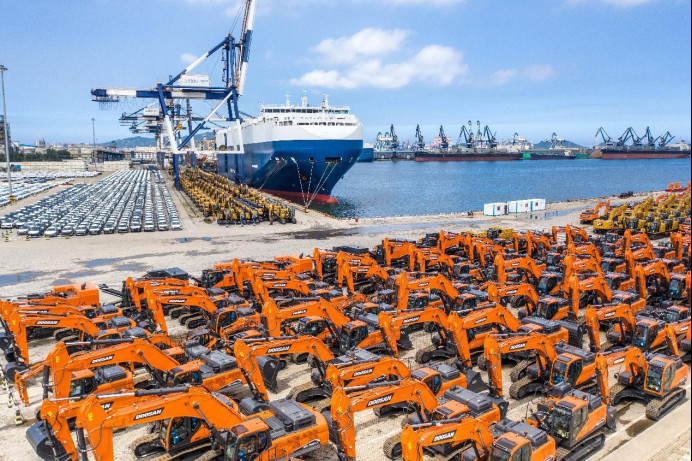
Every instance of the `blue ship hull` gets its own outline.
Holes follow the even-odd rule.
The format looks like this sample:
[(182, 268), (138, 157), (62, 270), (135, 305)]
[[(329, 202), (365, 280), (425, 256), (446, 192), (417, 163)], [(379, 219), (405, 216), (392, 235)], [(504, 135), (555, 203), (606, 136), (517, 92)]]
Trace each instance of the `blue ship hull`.
[(370, 147), (364, 147), (360, 156), (358, 159), (358, 162), (373, 162), (374, 160), (374, 148)]
[(217, 171), (221, 174), (241, 183), (245, 183), (250, 186), (307, 205), (314, 203), (336, 203), (336, 199), (331, 196), (332, 188), (356, 162), (363, 151), (363, 140), (300, 140), (298, 141), (277, 141), (244, 145), (245, 153), (218, 153)]

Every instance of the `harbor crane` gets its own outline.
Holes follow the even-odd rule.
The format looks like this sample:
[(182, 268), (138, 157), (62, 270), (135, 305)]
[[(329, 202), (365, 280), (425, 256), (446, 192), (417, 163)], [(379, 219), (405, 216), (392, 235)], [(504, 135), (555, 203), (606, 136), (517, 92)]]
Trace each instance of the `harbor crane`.
[[(457, 146), (464, 146), (467, 148), (472, 148), (474, 144), (474, 136), (472, 128), (467, 129), (466, 125), (462, 125), (459, 136), (457, 142)], [(469, 127), (471, 127), (473, 122), (469, 121)]]
[(417, 125), (415, 134), (416, 142), (415, 146), (416, 150), (420, 151), (424, 149), (425, 147), (424, 138), (420, 129), (420, 125)]
[(441, 149), (445, 150), (449, 148), (449, 143), (446, 136), (442, 124), (440, 127), (439, 133), (440, 143), (439, 145), (440, 149)]
[[(255, 16), (255, 0), (246, 0), (243, 7), (244, 12), (241, 32), (237, 40), (231, 33), (217, 44), (165, 83), (157, 83), (153, 88), (95, 88), (91, 90), (92, 100), (107, 105), (119, 102), (121, 98), (151, 99), (157, 102), (159, 113), (151, 115), (151, 122), (161, 122), (165, 130), (172, 153), (176, 187), (180, 188), (178, 165), (180, 151), (192, 141), (196, 133), (214, 118), (232, 123), (242, 119), (238, 107), (238, 98), (242, 96), (245, 83)], [(199, 65), (219, 51), (223, 65), (221, 86), (212, 85), (208, 76), (190, 73)], [(175, 109), (181, 99), (186, 101), (187, 111), (188, 134), (179, 141), (175, 132), (184, 128), (180, 122), (174, 126), (173, 122), (181, 118), (180, 111)], [(193, 117), (189, 105), (190, 100), (206, 101), (216, 103), (205, 117)], [(136, 123), (140, 115), (146, 119), (146, 108), (142, 108), (141, 114), (135, 113), (132, 121)], [(227, 115), (221, 117), (216, 115), (225, 106)], [(154, 123), (149, 126), (154, 130)]]
[(603, 127), (600, 127), (596, 133), (595, 136), (595, 146), (598, 146), (598, 139), (599, 135), (600, 135), (603, 141), (603, 147), (608, 148), (612, 147), (614, 143), (612, 139), (608, 134)]
[(498, 144), (496, 140), (496, 133), (492, 133), (488, 125), (485, 125), (483, 135), (487, 142), (487, 147), (492, 149), (493, 148), (497, 147)]
[(669, 131), (668, 131), (663, 135), (662, 135), (655, 139), (659, 142), (658, 143), (659, 147), (662, 148), (664, 147), (672, 141), (675, 137), (676, 136), (671, 135)]
[(642, 137), (638, 136), (632, 127), (628, 127), (622, 135), (618, 138), (617, 145), (619, 147), (625, 146), (630, 139), (633, 147), (641, 147), (642, 143), (641, 144)]
[(647, 126), (644, 134), (641, 138), (646, 140), (646, 147), (649, 148), (655, 148), (656, 143), (656, 139), (653, 135), (650, 129), (651, 128)]
[(394, 126), (395, 125), (391, 124), (390, 129), (391, 142), (390, 146), (392, 150), (395, 150), (399, 148), (399, 144), (398, 137), (395, 132)]

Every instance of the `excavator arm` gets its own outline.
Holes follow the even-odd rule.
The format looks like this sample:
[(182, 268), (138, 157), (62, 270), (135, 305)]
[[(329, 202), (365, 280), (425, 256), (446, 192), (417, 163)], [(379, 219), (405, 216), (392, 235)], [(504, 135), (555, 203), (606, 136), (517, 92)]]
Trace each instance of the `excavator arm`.
[[(213, 426), (213, 422), (220, 422), (223, 428), (231, 428), (245, 422), (237, 408), (231, 402), (201, 388), (194, 387), (188, 388), (178, 388), (160, 389), (117, 394), (123, 398), (138, 397), (145, 397), (145, 399), (139, 399), (114, 411), (108, 412), (102, 407), (101, 402), (104, 398), (113, 398), (113, 395), (93, 395), (87, 398), (77, 413), (76, 422), (78, 441), (82, 442), (84, 435), (88, 439), (92, 454), (96, 460), (114, 460), (113, 430), (177, 417), (191, 417), (203, 419), (208, 426)], [(158, 398), (148, 398), (154, 394)]]
[(448, 330), (448, 321), (447, 316), (444, 310), (436, 308), (430, 308), (422, 310), (399, 311), (395, 313), (381, 312), (378, 315), (378, 323), (384, 340), (387, 346), (394, 356), (397, 357), (399, 353), (397, 341), (401, 336), (401, 329), (415, 324), (426, 323), (433, 323), (439, 326), (443, 330)]
[(457, 445), (467, 442), (473, 442), (481, 453), (490, 454), (494, 438), (486, 423), (469, 416), (439, 421), (432, 421), (419, 424), (407, 425), (403, 428), (401, 435), (402, 461), (424, 461), (424, 449), (437, 445), (450, 443)]
[(272, 369), (270, 374), (257, 359), (268, 356), (279, 356), (291, 354), (308, 353), (317, 359), (318, 369), (324, 375), (324, 364), (335, 357), (329, 348), (320, 339), (310, 336), (293, 336), (291, 337), (269, 338), (252, 338), (245, 340), (239, 339), (234, 342), (234, 355), (241, 370), (256, 399), (265, 401), (269, 400), (265, 378), (273, 380), (269, 384), (270, 389), (275, 390), (276, 386), (275, 380), (278, 369)]
[(346, 461), (356, 461), (354, 413), (393, 404), (407, 402), (417, 408), (423, 421), (427, 420), (429, 415), (438, 405), (437, 399), (428, 386), (411, 378), (396, 382), (390, 382), (343, 388), (339, 387), (335, 389), (332, 395), (330, 413), (336, 434), (339, 458)]

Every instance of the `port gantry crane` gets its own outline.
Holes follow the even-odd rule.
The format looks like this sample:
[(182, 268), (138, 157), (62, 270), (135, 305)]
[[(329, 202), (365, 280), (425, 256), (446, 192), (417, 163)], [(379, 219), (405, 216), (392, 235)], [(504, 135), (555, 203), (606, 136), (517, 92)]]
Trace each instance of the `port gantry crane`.
[(441, 124), (439, 132), (440, 143), (439, 145), (440, 149), (441, 149), (445, 150), (449, 148), (449, 143), (445, 134), (443, 126)]
[(425, 145), (424, 138), (420, 129), (420, 125), (417, 125), (415, 134), (416, 142), (415, 146), (416, 150), (421, 151), (425, 148)]
[[(124, 116), (125, 120), (131, 117), (133, 122), (141, 121), (163, 125), (165, 129), (173, 156), (173, 163), (176, 188), (180, 188), (178, 165), (180, 152), (208, 122), (213, 120), (238, 123), (241, 118), (238, 106), (238, 99), (243, 93), (246, 76), (255, 15), (256, 0), (244, 0), (242, 28), (238, 40), (230, 33), (221, 41), (165, 83), (158, 83), (153, 88), (95, 88), (91, 90), (92, 100), (101, 103), (117, 103), (122, 98), (154, 99), (154, 103), (129, 116)], [(207, 77), (189, 73), (215, 53), (220, 50), (223, 65), (221, 86), (213, 86)], [(180, 110), (176, 100), (185, 100), (187, 105), (188, 134), (181, 141), (177, 140), (176, 131), (182, 129), (182, 125), (173, 126), (173, 120), (181, 120)], [(193, 117), (189, 104), (189, 100), (212, 101), (217, 103), (205, 117)], [(227, 109), (227, 116), (215, 116), (224, 105)], [(158, 102), (159, 108), (151, 107)], [(198, 123), (192, 127), (193, 121)]]

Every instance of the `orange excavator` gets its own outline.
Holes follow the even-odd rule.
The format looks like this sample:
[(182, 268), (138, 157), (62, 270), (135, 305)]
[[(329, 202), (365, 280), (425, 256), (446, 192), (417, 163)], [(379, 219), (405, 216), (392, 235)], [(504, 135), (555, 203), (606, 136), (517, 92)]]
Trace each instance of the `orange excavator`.
[[(404, 420), (402, 433), (392, 436), (384, 442), (384, 454), (391, 459), (423, 459), (424, 452), (434, 458), (449, 459), (471, 459), (468, 455), (475, 454), (474, 459), (486, 459), (494, 436), (500, 437), (501, 433), (495, 432), (489, 437), (482, 435), (479, 445), (469, 448), (468, 442), (478, 442), (478, 438), (468, 437), (466, 422), (475, 421), (479, 425), (473, 424), (473, 430), (484, 432), (498, 424), (504, 419), (508, 405), (507, 402), (461, 388), (455, 387), (445, 392), (440, 400), (445, 402), (436, 407), (428, 421), (422, 421), (415, 415), (410, 415)], [(505, 424), (513, 423), (509, 420), (505, 420)]]
[(137, 424), (156, 423), (156, 436), (148, 438), (135, 447), (135, 456), (158, 454), (177, 456), (201, 453), (209, 459), (220, 456), (225, 460), (273, 460), (305, 455), (328, 443), (329, 429), (323, 416), (318, 411), (289, 400), (282, 400), (269, 403), (265, 410), (256, 412), (247, 418), (243, 417), (238, 407), (220, 394), (212, 393), (201, 388), (194, 387), (187, 389), (183, 388), (163, 389), (120, 394), (126, 398), (137, 396), (145, 397), (138, 401), (109, 412), (100, 405), (105, 396), (91, 396), (85, 400), (76, 417), (77, 437), (80, 451), (89, 450), (97, 461), (114, 459), (113, 444), (113, 431)]
[(616, 431), (616, 413), (615, 408), (607, 404), (600, 396), (573, 389), (570, 384), (565, 382), (551, 388), (547, 397), (537, 403), (536, 410), (526, 419), (526, 423), (533, 427), (544, 431), (555, 440), (556, 448), (554, 459), (568, 461), (574, 461), (587, 458), (602, 448), (605, 444), (607, 431)]
[(382, 253), (382, 255), (384, 266), (391, 267), (395, 266), (402, 267), (407, 267), (409, 271), (414, 271), (414, 253), (417, 247), (415, 242), (404, 240), (399, 240), (384, 238), (381, 246), (377, 247), (377, 251)]
[(409, 297), (411, 293), (417, 291), (440, 295), (443, 303), (447, 312), (456, 311), (471, 310), (476, 306), (477, 300), (477, 295), (470, 293), (462, 293), (444, 276), (440, 274), (430, 277), (424, 277), (414, 280), (409, 281), (406, 274), (402, 274), (397, 279), (397, 310), (403, 310), (409, 308)]
[(165, 305), (173, 315), (175, 308), (175, 314), (181, 324), (193, 329), (204, 325), (212, 331), (218, 333), (230, 326), (241, 317), (247, 318), (253, 321), (256, 326), (261, 324), (260, 315), (239, 297), (240, 304), (231, 305), (228, 298), (222, 296), (218, 297), (213, 297), (194, 295), (165, 295), (156, 297), (150, 296), (148, 303), (154, 306), (151, 311), (163, 313)]
[(653, 352), (665, 346), (672, 352), (672, 342), (679, 344), (690, 328), (690, 318), (684, 321), (673, 323), (666, 323), (664, 320), (648, 316), (639, 316), (636, 322), (632, 344), (645, 352)]
[(355, 266), (349, 265), (346, 261), (338, 267), (336, 283), (337, 288), (342, 288), (345, 281), (349, 294), (356, 294), (356, 284), (359, 292), (366, 294), (372, 293), (385, 286), (389, 279), (389, 273), (383, 268), (378, 265), (359, 265)]
[(499, 303), (508, 304), (516, 308), (520, 308), (525, 307), (528, 312), (534, 312), (537, 307), (539, 297), (533, 285), (526, 283), (517, 284), (499, 285), (488, 281), (486, 288), (488, 295), (488, 301), (495, 303)]
[[(84, 401), (80, 400), (60, 401), (44, 400), (41, 405), (36, 422), (27, 430), (26, 437), (38, 457), (45, 460), (70, 460), (77, 461), (79, 454), (71, 433), (74, 428), (73, 422), (77, 415)], [(99, 400), (102, 407), (109, 411), (113, 411), (136, 402), (142, 402), (147, 395), (154, 399), (160, 395), (140, 390), (136, 390), (125, 396), (115, 394), (101, 395)]]
[[(631, 343), (633, 339), (636, 322), (635, 316), (638, 311), (632, 305), (621, 303), (602, 306), (588, 306), (585, 312), (585, 324), (589, 337), (592, 352), (597, 352), (614, 346)], [(601, 346), (600, 337), (600, 325), (604, 322), (608, 322), (612, 323), (607, 333), (607, 343)]]
[(443, 360), (458, 357), (461, 368), (468, 369), (472, 366), (472, 353), (483, 346), (486, 335), (502, 332), (517, 332), (522, 330), (523, 324), (506, 308), (496, 303), (487, 308), (477, 310), (463, 317), (454, 312), (448, 316), (446, 328), (441, 328), (433, 335), (431, 347), (418, 349), (416, 353), (416, 362), (425, 363), (432, 360)]
[[(524, 351), (536, 351), (535, 362), (527, 368), (524, 376), (513, 382), (510, 388), (510, 397), (520, 399), (543, 388), (545, 384), (555, 386), (565, 382), (574, 387), (590, 387), (596, 375), (595, 354), (562, 342), (554, 343), (548, 336), (534, 333), (528, 336), (522, 335), (508, 338), (498, 342), (493, 334), (485, 338), (484, 353), (488, 372), (489, 386), (494, 394), (501, 397), (503, 395), (502, 386), (501, 359), (502, 354)], [(623, 355), (620, 351), (608, 353), (608, 360), (615, 361)]]
[[(605, 201), (597, 204), (593, 208), (587, 209), (581, 213), (579, 219), (582, 224), (591, 224), (594, 220), (599, 219), (606, 219), (610, 212), (610, 200)], [(604, 211), (601, 214), (601, 209)]]
[(24, 363), (15, 363), (14, 371), (27, 368), (25, 364), (30, 364), (27, 329), (35, 327), (58, 329), (69, 329), (79, 332), (79, 340), (96, 339), (108, 339), (121, 337), (123, 333), (129, 329), (132, 336), (146, 336), (148, 332), (138, 327), (133, 320), (125, 317), (116, 317), (108, 319), (95, 318), (89, 319), (81, 315), (64, 314), (66, 315), (37, 314), (23, 315), (16, 311), (11, 315), (8, 327), (11, 340), (4, 349), (6, 359), (10, 362), (20, 361)]
[[(522, 422), (517, 422), (506, 419), (491, 426), (481, 419), (468, 415), (461, 417), (404, 426), (401, 435), (401, 460), (406, 461), (423, 461), (425, 454), (435, 455), (442, 454), (447, 459), (459, 452), (460, 447), (465, 449), (463, 459), (467, 459), (466, 452), (475, 459), (493, 461), (543, 461), (555, 459), (556, 448), (554, 439), (544, 431)], [(400, 459), (397, 455), (389, 459)], [(467, 448), (470, 443), (472, 448)]]
[[(343, 294), (337, 290), (333, 290), (330, 286), (323, 282), (308, 282), (296, 279), (288, 280), (255, 280), (252, 284), (252, 289), (255, 296), (259, 303), (263, 304), (271, 298), (275, 298), (277, 304), (282, 305), (292, 302), (294, 296), (303, 297), (310, 297), (314, 298), (319, 296), (327, 298), (339, 297)], [(288, 296), (288, 299), (283, 299), (278, 295)]]
[[(524, 281), (536, 285), (540, 278), (542, 273), (545, 269), (545, 265), (539, 265), (530, 257), (526, 256), (505, 260), (505, 257), (499, 252), (494, 259), (494, 264), (497, 283), (503, 284), (508, 282), (511, 277), (511, 282), (517, 282)], [(518, 277), (512, 276), (517, 272)]]
[(421, 421), (428, 421), (432, 413), (438, 405), (435, 394), (426, 384), (411, 378), (407, 378), (400, 381), (393, 381), (369, 384), (365, 386), (349, 387), (339, 387), (334, 390), (331, 400), (329, 423), (333, 430), (333, 434), (338, 450), (338, 456), (341, 461), (356, 461), (356, 456), (354, 414), (361, 411), (380, 408), (386, 406), (406, 403), (417, 412)]
[(647, 300), (640, 295), (645, 293), (645, 288), (638, 287), (640, 294), (627, 291), (617, 291), (611, 290), (606, 279), (602, 276), (595, 276), (580, 280), (573, 274), (567, 282), (567, 289), (565, 293), (571, 301), (566, 303), (556, 297), (544, 297), (539, 300), (537, 314), (541, 317), (549, 319), (562, 319), (566, 318), (579, 319), (579, 310), (582, 306), (597, 304), (609, 304), (614, 302), (631, 304), (637, 311), (645, 306)]
[(312, 331), (318, 334), (322, 334), (325, 330), (329, 334), (337, 334), (336, 329), (351, 321), (336, 305), (329, 301), (321, 298), (315, 300), (304, 302), (290, 306), (279, 308), (273, 298), (263, 304), (262, 311), (263, 322), (267, 329), (268, 336), (275, 337), (281, 336), (287, 332), (286, 328), (289, 323), (296, 322), (302, 319), (306, 319), (304, 323), (314, 323), (319, 322), (324, 327), (316, 331), (317, 325), (303, 329)]
[(600, 369), (599, 374), (605, 381), (605, 387), (608, 391), (604, 397), (607, 404), (616, 405), (626, 399), (633, 399), (643, 402), (646, 406), (646, 417), (656, 421), (685, 400), (687, 391), (681, 386), (686, 382), (690, 366), (683, 364), (679, 358), (658, 354), (645, 354), (639, 349), (631, 346), (626, 350), (623, 361), (618, 364), (625, 369), (617, 374), (617, 384), (611, 388), (607, 388), (608, 370), (608, 364), (599, 353), (597, 360)]
[(311, 336), (292, 336), (290, 337), (268, 338), (250, 338), (246, 340), (239, 339), (235, 341), (233, 348), (234, 356), (248, 383), (251, 388), (254, 398), (258, 401), (269, 401), (267, 389), (278, 393), (277, 375), (282, 366), (281, 361), (276, 358), (293, 354), (309, 354), (313, 356), (319, 373), (324, 377), (324, 363), (334, 359), (332, 351), (320, 340)]

